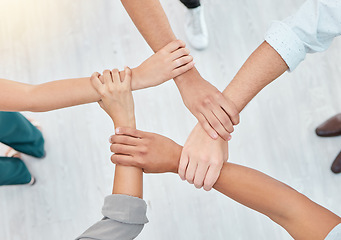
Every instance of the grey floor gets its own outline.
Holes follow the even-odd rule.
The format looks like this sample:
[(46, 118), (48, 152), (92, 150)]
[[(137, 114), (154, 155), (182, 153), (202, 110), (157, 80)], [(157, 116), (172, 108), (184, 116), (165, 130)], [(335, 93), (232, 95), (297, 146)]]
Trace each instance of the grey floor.
[[(341, 214), (340, 175), (333, 175), (329, 169), (332, 161), (340, 151), (341, 137), (322, 139), (313, 134), (315, 127), (327, 118), (341, 111), (341, 80), (340, 56), (341, 42), (338, 38), (327, 52), (309, 56), (293, 74), (286, 73), (276, 82), (268, 87), (248, 105), (241, 115), (241, 124), (237, 127), (230, 145), (230, 161), (260, 170), (290, 185), (336, 213)], [(114, 167), (109, 160), (110, 156), (108, 138), (112, 131), (111, 122), (95, 103), (41, 114), (26, 113), (42, 123), (46, 140), (47, 158), (39, 160), (24, 156), (25, 161), (38, 181), (34, 187), (21, 186), (0, 188), (0, 240), (41, 240), (72, 239), (101, 217), (100, 211), (104, 196), (110, 194)], [(86, 0), (0, 0), (0, 77), (35, 84), (57, 79), (85, 76), (90, 76), (92, 72), (114, 67), (135, 66), (153, 54), (130, 20), (119, 1), (107, 0), (100, 1)], [(145, 198), (148, 204), (149, 223), (137, 239), (144, 240), (188, 240), (219, 240), (223, 239), (242, 240), (256, 239), (279, 240), (292, 239), (285, 231), (265, 217), (236, 203), (214, 191), (207, 193), (181, 181), (175, 174), (145, 175)], [(264, 33), (272, 20), (282, 19), (295, 11), (304, 0), (228, 0), (205, 0), (206, 16), (210, 37), (210, 47), (204, 52), (192, 51), (198, 68), (202, 75), (221, 90), (226, 86), (249, 55), (262, 42)], [(196, 120), (186, 109), (174, 83), (170, 81), (158, 87), (134, 93), (138, 128), (163, 134), (183, 145)], [(162, 0), (163, 4), (175, 33), (180, 39), (185, 39), (183, 27), (185, 9), (177, 0)]]

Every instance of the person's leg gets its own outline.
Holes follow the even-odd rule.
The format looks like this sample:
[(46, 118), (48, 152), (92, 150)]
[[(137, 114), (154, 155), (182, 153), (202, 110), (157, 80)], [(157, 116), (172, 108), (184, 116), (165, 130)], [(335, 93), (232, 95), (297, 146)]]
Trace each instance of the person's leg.
[(17, 158), (0, 157), (0, 186), (5, 185), (10, 185), (27, 184), (31, 182), (32, 178), (32, 177), (25, 164), (21, 159)]
[(19, 113), (13, 112), (0, 112), (0, 142), (1, 142), (11, 147), (20, 152), (36, 157), (40, 158), (45, 155), (44, 144), (44, 139), (41, 132), (27, 120), (24, 116)]
[(200, 0), (180, 0), (187, 8), (188, 10), (187, 15), (187, 19), (185, 25), (185, 31), (187, 39), (191, 45), (195, 48), (199, 50), (201, 50), (205, 49), (208, 45), (208, 33), (204, 17), (203, 6), (201, 6)]

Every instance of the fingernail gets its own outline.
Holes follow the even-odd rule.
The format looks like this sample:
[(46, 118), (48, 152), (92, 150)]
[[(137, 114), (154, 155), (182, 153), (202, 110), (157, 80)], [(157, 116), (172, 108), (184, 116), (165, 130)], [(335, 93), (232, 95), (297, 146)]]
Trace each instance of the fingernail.
[(228, 138), (228, 141), (232, 139), (232, 138), (231, 134)]
[(109, 139), (109, 143), (112, 143), (112, 137), (110, 135)]
[(211, 133), (211, 137), (215, 139), (219, 138), (218, 137), (218, 135), (215, 131), (214, 133)]
[(118, 134), (120, 131), (119, 127), (118, 129), (117, 127), (115, 130), (115, 134), (116, 132)]

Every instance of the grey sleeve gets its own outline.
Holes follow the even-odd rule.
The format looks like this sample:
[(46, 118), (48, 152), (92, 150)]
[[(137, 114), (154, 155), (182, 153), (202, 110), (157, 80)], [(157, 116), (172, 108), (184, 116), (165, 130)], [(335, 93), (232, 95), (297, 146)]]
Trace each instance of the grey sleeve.
[(96, 223), (88, 229), (80, 236), (75, 240), (90, 240), (88, 239), (97, 240), (130, 240), (136, 238), (142, 230), (144, 226), (148, 221), (146, 214), (147, 205), (143, 199), (138, 198), (125, 195), (114, 194), (106, 197), (104, 203), (104, 205), (102, 209), (102, 213), (104, 217), (102, 220)]

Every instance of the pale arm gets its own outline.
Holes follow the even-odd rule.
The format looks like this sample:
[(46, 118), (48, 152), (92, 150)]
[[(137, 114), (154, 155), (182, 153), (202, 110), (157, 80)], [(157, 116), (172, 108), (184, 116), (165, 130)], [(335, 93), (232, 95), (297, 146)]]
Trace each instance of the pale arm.
[[(0, 94), (0, 111), (22, 111), (43, 112), (78, 105), (100, 101), (100, 96), (91, 85), (90, 77), (86, 78), (78, 78), (53, 81), (37, 85), (34, 85), (22, 83), (4, 79), (0, 79), (0, 89), (2, 89), (2, 94)], [(132, 83), (133, 90), (134, 89), (138, 88), (137, 77), (135, 84)], [(121, 76), (124, 77), (124, 72), (121, 72)], [(132, 73), (134, 74), (135, 70), (134, 68)]]

